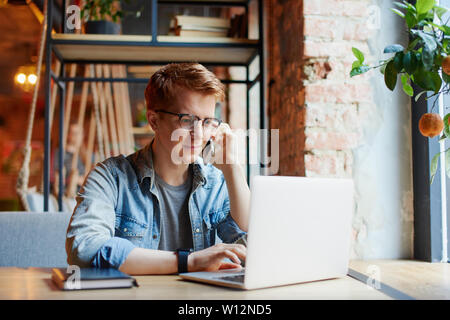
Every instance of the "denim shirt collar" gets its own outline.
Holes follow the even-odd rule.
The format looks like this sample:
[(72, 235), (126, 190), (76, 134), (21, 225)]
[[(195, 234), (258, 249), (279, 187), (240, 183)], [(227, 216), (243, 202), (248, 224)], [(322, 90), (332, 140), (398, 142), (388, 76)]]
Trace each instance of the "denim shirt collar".
[[(130, 156), (130, 159), (133, 163), (136, 173), (138, 181), (141, 184), (145, 178), (150, 178), (150, 190), (153, 190), (154, 187), (155, 173), (153, 166), (153, 161), (152, 150), (151, 146), (153, 142), (153, 140), (145, 146)], [(201, 157), (198, 157), (192, 165), (193, 167), (193, 191), (199, 185), (204, 185), (208, 182), (205, 176), (205, 169), (203, 168), (205, 165)]]

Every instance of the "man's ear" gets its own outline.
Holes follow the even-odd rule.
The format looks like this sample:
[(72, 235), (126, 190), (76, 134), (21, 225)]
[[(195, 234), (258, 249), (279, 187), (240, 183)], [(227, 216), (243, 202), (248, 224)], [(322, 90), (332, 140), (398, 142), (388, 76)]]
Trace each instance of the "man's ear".
[(148, 110), (146, 114), (148, 122), (153, 130), (153, 131), (157, 131), (158, 128), (157, 123), (157, 113), (152, 110)]

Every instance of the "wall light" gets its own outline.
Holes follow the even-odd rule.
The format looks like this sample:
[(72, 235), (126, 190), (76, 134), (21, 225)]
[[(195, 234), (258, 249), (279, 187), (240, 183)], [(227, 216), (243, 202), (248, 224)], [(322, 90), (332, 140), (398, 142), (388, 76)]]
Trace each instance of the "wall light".
[(34, 74), (29, 74), (27, 79), (29, 83), (33, 85), (36, 84), (37, 78), (38, 77)]
[(20, 87), (20, 89), (27, 92), (31, 91), (34, 86), (37, 82), (36, 67), (33, 65), (26, 65), (18, 68), (18, 69), (15, 76), (15, 81), (16, 85)]
[(18, 73), (16, 76), (16, 82), (23, 85), (23, 83), (24, 85), (27, 78), (25, 74), (23, 73)]

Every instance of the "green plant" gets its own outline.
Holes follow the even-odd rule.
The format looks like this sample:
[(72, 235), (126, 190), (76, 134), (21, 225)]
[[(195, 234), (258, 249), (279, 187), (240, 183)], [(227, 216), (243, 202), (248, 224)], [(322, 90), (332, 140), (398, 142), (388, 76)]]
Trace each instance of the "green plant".
[[(435, 0), (417, 0), (415, 6), (405, 1), (394, 3), (397, 8), (390, 8), (393, 12), (404, 19), (409, 37), (409, 42), (406, 48), (399, 44), (393, 44), (385, 47), (384, 52), (394, 54), (389, 59), (381, 60), (379, 65), (371, 67), (364, 62), (365, 58), (363, 53), (357, 48), (352, 48), (353, 53), (357, 60), (353, 62), (350, 77), (356, 76), (378, 67), (384, 76), (385, 85), (393, 92), (400, 76), (403, 91), (417, 101), (423, 95), (426, 100), (436, 97), (431, 109), (432, 113), (439, 94), (448, 94), (450, 90), (450, 75), (444, 72), (449, 70), (450, 56), (450, 28), (447, 21), (442, 20), (448, 11), (445, 7), (437, 5)], [(439, 142), (450, 137), (449, 120), (450, 112), (444, 116), (444, 127)], [(430, 183), (432, 183), (436, 173), (440, 153), (436, 153), (432, 159), (430, 171), (431, 177)], [(447, 174), (450, 178), (450, 147), (445, 152)], [(416, 84), (422, 91), (415, 93), (410, 83)], [(428, 91), (430, 95), (426, 96)]]
[(123, 12), (118, 5), (113, 4), (116, 2), (120, 5), (120, 0), (86, 0), (85, 3), (80, 12), (81, 18), (82, 19), (94, 21), (103, 20), (107, 20), (108, 16), (114, 22), (118, 22), (119, 18), (123, 17)]

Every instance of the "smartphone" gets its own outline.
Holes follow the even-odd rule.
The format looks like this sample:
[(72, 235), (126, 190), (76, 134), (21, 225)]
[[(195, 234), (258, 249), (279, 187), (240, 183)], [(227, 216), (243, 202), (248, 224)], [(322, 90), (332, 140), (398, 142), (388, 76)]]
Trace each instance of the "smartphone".
[(212, 139), (209, 139), (204, 148), (202, 152), (202, 156), (204, 160), (205, 163), (212, 163), (212, 159), (214, 158), (215, 154), (215, 148), (214, 143)]

